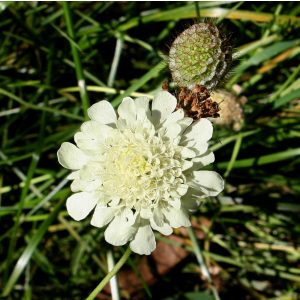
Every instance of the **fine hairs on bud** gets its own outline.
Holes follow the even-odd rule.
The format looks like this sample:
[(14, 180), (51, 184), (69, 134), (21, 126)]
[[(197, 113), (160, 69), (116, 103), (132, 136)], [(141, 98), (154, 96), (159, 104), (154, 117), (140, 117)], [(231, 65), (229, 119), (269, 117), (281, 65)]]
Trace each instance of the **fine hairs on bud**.
[(206, 23), (199, 23), (193, 25), (177, 36), (172, 45), (169, 52), (169, 67), (171, 71), (173, 81), (179, 86), (191, 89), (198, 85), (205, 86), (208, 90), (213, 90), (225, 76), (229, 69), (232, 59), (232, 47), (228, 44), (228, 40), (222, 36), (219, 30), (214, 24)]

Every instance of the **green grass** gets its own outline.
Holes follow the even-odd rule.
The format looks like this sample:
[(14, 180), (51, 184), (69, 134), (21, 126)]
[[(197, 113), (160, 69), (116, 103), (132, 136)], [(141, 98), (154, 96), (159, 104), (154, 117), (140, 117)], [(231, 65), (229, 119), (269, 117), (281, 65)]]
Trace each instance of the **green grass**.
[[(226, 178), (226, 186), (222, 197), (207, 200), (194, 215), (193, 219), (203, 233), (201, 238), (193, 231), (179, 243), (159, 237), (164, 242), (189, 251), (187, 258), (163, 276), (158, 276), (154, 286), (140, 277), (140, 299), (232, 299), (295, 299), (300, 292), (299, 249), (300, 176), (300, 103), (299, 60), (300, 46), (300, 5), (296, 2), (198, 2), (198, 6), (192, 2), (2, 2), (0, 6), (0, 140), (0, 291), (5, 299), (85, 299), (97, 287), (101, 290), (107, 273), (107, 250), (112, 249), (104, 242), (103, 231), (89, 226), (89, 221), (74, 222), (66, 213), (65, 200), (70, 194), (69, 184), (65, 179), (67, 173), (57, 162), (56, 153), (62, 141), (70, 141), (84, 119), (88, 105), (105, 98), (117, 107), (124, 96), (153, 95), (170, 76), (165, 58), (170, 44), (179, 32), (196, 21), (198, 14), (202, 18), (213, 18), (230, 36), (235, 49), (235, 61), (224, 85), (228, 90), (238, 87), (248, 101), (244, 106), (245, 118), (242, 130), (237, 133), (227, 128), (215, 126), (213, 145), (217, 162), (212, 167)], [(127, 262), (126, 247), (113, 250), (115, 260), (125, 264), (123, 268), (139, 274), (138, 266), (143, 257), (132, 254)], [(208, 277), (200, 278), (201, 270), (208, 270)], [(121, 295), (126, 300), (126, 288), (121, 290)], [(107, 291), (100, 291), (104, 298)]]

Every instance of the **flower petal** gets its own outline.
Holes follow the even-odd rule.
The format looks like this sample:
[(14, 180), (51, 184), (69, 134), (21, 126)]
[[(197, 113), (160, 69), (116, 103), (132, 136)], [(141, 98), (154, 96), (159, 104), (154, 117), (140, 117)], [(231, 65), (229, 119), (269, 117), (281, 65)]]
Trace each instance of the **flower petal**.
[(191, 225), (190, 221), (187, 214), (182, 209), (178, 209), (171, 207), (173, 206), (169, 206), (165, 208), (164, 207), (163, 212), (168, 222), (169, 222), (172, 227), (177, 228), (182, 226), (187, 227)]
[(79, 171), (74, 171), (69, 174), (66, 178), (66, 179), (73, 180), (79, 178), (80, 171), (78, 170)]
[(181, 133), (182, 133), (193, 123), (193, 119), (188, 117), (186, 117), (182, 119), (177, 122), (181, 127), (182, 129)]
[(71, 185), (71, 190), (74, 192), (83, 191), (87, 192), (91, 192), (97, 190), (102, 186), (102, 182), (100, 178), (97, 178), (89, 180), (77, 178), (77, 179), (74, 180)]
[(165, 222), (164, 220), (164, 216), (162, 212), (162, 209), (160, 207), (156, 207), (158, 208), (154, 210), (153, 214), (153, 218), (152, 218), (155, 223), (158, 227), (162, 227)]
[(95, 121), (88, 121), (84, 123), (83, 123), (81, 127), (81, 132), (76, 133), (74, 137), (74, 139), (79, 148), (84, 149), (91, 149), (89, 150), (97, 149), (100, 147), (101, 143), (105, 141), (111, 135), (114, 130), (114, 129), (109, 126), (100, 123)]
[(185, 195), (188, 189), (188, 185), (186, 184), (181, 184), (179, 185), (178, 185), (176, 190), (180, 196), (181, 196)]
[(125, 97), (120, 105), (119, 104), (118, 110), (118, 114), (120, 119), (124, 119), (130, 122), (135, 122), (136, 120), (136, 107), (133, 99), (129, 97)]
[(88, 159), (86, 155), (78, 148), (73, 144), (68, 142), (64, 142), (59, 149), (57, 153), (59, 163), (64, 167), (68, 169), (75, 170), (77, 170), (83, 167), (86, 163)]
[(103, 172), (103, 167), (100, 162), (94, 161), (89, 161), (80, 171), (80, 178), (85, 180), (88, 181), (99, 179), (100, 179), (101, 175), (102, 170)]
[(202, 143), (206, 142), (211, 139), (213, 131), (213, 127), (211, 122), (208, 119), (202, 118), (201, 119), (197, 121), (184, 132), (181, 142), (183, 143), (187, 141), (193, 141), (201, 144)]
[(150, 99), (147, 97), (143, 96), (143, 97), (136, 98), (134, 104), (135, 102), (137, 118), (138, 121), (142, 121), (150, 114), (149, 103)]
[(177, 103), (177, 101), (175, 97), (171, 94), (165, 91), (160, 91), (156, 96), (153, 101), (152, 106), (152, 120), (154, 124), (160, 124), (175, 110)]
[(91, 225), (101, 228), (107, 224), (113, 219), (118, 208), (114, 208), (101, 205), (97, 205), (92, 218), (91, 221)]
[(198, 170), (203, 167), (208, 165), (214, 162), (215, 158), (214, 153), (210, 151), (207, 151), (207, 152), (200, 156), (198, 156), (192, 159), (193, 165), (192, 169), (194, 170)]
[(203, 197), (199, 196), (199, 191), (192, 188), (189, 188), (188, 193), (181, 198), (182, 202), (182, 207), (186, 210), (192, 212), (196, 210), (199, 206), (201, 202), (201, 199), (205, 197)]
[(193, 172), (192, 187), (202, 191), (204, 193), (208, 196), (217, 196), (224, 188), (224, 181), (221, 176), (217, 173), (213, 171), (206, 171), (202, 170), (204, 171), (195, 171)]
[(134, 238), (130, 243), (130, 247), (132, 251), (141, 255), (146, 254), (144, 255), (149, 255), (156, 248), (156, 244), (155, 237), (151, 228), (149, 224), (145, 226), (139, 227), (139, 228)]
[(184, 160), (182, 163), (182, 171), (184, 171), (192, 167), (193, 167), (193, 162), (188, 160)]
[(97, 202), (98, 198), (96, 194), (92, 193), (85, 192), (81, 192), (72, 195), (68, 198), (66, 204), (68, 212), (71, 217), (77, 221), (84, 219), (91, 211), (95, 206)]
[(158, 231), (164, 235), (168, 236), (168, 235), (172, 234), (173, 230), (171, 226), (169, 224), (165, 223), (164, 222), (162, 226), (158, 226), (153, 219), (150, 219), (150, 222), (151, 226), (153, 229)]
[[(180, 209), (181, 207), (181, 202), (180, 198), (175, 198), (175, 197), (171, 199), (170, 199), (168, 203), (169, 203), (169, 205), (177, 209)], [(182, 194), (184, 195), (186, 192), (186, 191)]]
[(151, 208), (141, 208), (140, 212), (140, 216), (144, 219), (150, 219), (153, 215)]
[(99, 102), (92, 105), (88, 110), (88, 116), (93, 120), (98, 122), (102, 124), (115, 124), (115, 123), (117, 119), (115, 111), (111, 104), (108, 101), (104, 100)]
[(180, 133), (181, 132), (181, 128), (178, 124), (174, 123), (176, 124), (170, 124), (165, 127), (166, 129), (164, 136), (168, 137), (171, 140), (175, 139)]
[(128, 222), (126, 218), (123, 214), (122, 214), (115, 216), (115, 218), (110, 223), (106, 230), (104, 235), (107, 242), (115, 246), (120, 246), (126, 244), (133, 236), (136, 231), (136, 229), (132, 226), (131, 222)]
[(72, 182), (71, 186), (71, 190), (74, 192), (83, 191), (90, 192), (94, 190), (98, 190), (102, 185), (101, 174), (102, 169), (102, 165), (98, 162), (92, 161), (90, 161), (81, 168), (78, 172), (79, 172), (79, 176)]
[(185, 147), (184, 146), (181, 152), (182, 158), (194, 158), (196, 155), (195, 150), (194, 152), (191, 148)]
[(183, 109), (179, 109), (175, 111), (168, 116), (163, 124), (164, 128), (165, 127), (168, 125), (176, 123), (180, 120), (182, 120), (184, 117), (184, 113)]
[(92, 120), (83, 123), (80, 128), (83, 133), (86, 133), (95, 138), (102, 141), (106, 139), (107, 137), (111, 135), (111, 134), (114, 130), (113, 128), (107, 125), (103, 124), (101, 124), (98, 122)]

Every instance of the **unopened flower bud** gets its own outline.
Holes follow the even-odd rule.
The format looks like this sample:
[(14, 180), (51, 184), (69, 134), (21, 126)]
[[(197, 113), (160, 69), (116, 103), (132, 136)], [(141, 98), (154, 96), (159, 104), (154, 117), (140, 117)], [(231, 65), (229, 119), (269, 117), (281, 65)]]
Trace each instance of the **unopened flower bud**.
[(170, 49), (169, 56), (169, 67), (171, 71), (173, 80), (178, 86), (192, 88), (196, 85), (202, 85), (211, 90), (212, 89), (217, 86), (226, 73), (232, 60), (232, 47), (228, 45), (228, 40), (223, 37), (215, 25), (206, 23), (199, 23), (190, 27), (181, 33), (174, 41)]

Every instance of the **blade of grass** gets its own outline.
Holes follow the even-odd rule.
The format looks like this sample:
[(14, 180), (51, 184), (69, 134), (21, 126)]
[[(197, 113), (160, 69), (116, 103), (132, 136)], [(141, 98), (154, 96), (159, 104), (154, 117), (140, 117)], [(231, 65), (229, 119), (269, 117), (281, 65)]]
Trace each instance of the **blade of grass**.
[(21, 256), (20, 256), (8, 281), (4, 287), (2, 296), (6, 297), (10, 294), (15, 284), (24, 270), (38, 245), (47, 231), (49, 226), (53, 222), (64, 203), (66, 199), (61, 199), (56, 205), (53, 211), (49, 215), (49, 216), (41, 225), (37, 230), (37, 231), (32, 238), (24, 250)]
[[(129, 21), (119, 26), (117, 29), (121, 31), (125, 31), (137, 26), (141, 23), (176, 20), (195, 18), (197, 17), (194, 4), (190, 5), (185, 5), (181, 7), (168, 10), (155, 12), (151, 14), (145, 15), (137, 18), (133, 18)], [(274, 16), (270, 13), (256, 12), (243, 10), (239, 10), (229, 11), (231, 10), (219, 7), (214, 7), (212, 8), (206, 8), (201, 10), (201, 17), (218, 18), (223, 16), (227, 19), (260, 22), (265, 22), (267, 23), (273, 20)], [(286, 15), (281, 15), (277, 17), (278, 24), (291, 22), (292, 23), (296, 23), (300, 21), (300, 18), (298, 17)], [(199, 5), (200, 8), (207, 7), (208, 5), (200, 2)], [(216, 2), (214, 3), (210, 3), (210, 6), (216, 6), (221, 4)], [(223, 2), (224, 5), (227, 2)]]
[[(86, 85), (83, 71), (79, 54), (77, 47), (74, 46), (74, 43), (70, 43), (71, 49), (72, 54), (75, 66), (77, 79), (78, 81), (78, 86), (80, 90), (81, 99), (82, 103), (82, 108), (84, 113), (85, 119), (88, 119), (87, 111), (90, 105), (89, 104), (89, 100), (88, 95), (86, 89)], [(75, 37), (74, 29), (69, 6), (69, 2), (63, 1), (62, 4), (64, 12), (66, 23), (68, 35), (69, 35), (70, 39), (74, 41)]]
[[(110, 282), (111, 294), (112, 300), (119, 300), (120, 298), (118, 284), (117, 277), (116, 275), (112, 277), (109, 282)], [(113, 269), (115, 265), (114, 257), (111, 249), (107, 251), (107, 260), (108, 270), (110, 273)]]
[(101, 291), (106, 285), (112, 277), (116, 275), (116, 274), (127, 260), (129, 257), (131, 253), (131, 248), (130, 250), (129, 246), (123, 255), (114, 267), (103, 279), (97, 286), (89, 295), (86, 299), (87, 300), (94, 300), (97, 295), (97, 294), (101, 292)]
[[(91, 256), (93, 260), (99, 267), (101, 269), (105, 271), (107, 271), (107, 267), (99, 258), (94, 252), (93, 254), (93, 249), (89, 244), (87, 241), (83, 240), (74, 227), (74, 225), (63, 217), (62, 215), (59, 215), (58, 218), (61, 223), (62, 226), (63, 224), (63, 228), (67, 230), (74, 239), (79, 243), (82, 248), (82, 251), (87, 251)], [(53, 231), (52, 227), (51, 230)]]
[(208, 269), (204, 261), (201, 249), (198, 243), (197, 239), (193, 230), (192, 226), (188, 227), (187, 226), (187, 230), (192, 243), (193, 251), (196, 257), (200, 267), (202, 274), (210, 284), (210, 288), (214, 297), (215, 300), (220, 300), (217, 290), (214, 285)]
[(270, 102), (274, 102), (274, 108), (278, 108), (284, 100), (275, 99), (278, 98), (280, 96), (283, 91), (287, 89), (289, 85), (293, 83), (293, 82), (297, 77), (300, 71), (300, 63), (295, 69), (294, 71), (287, 79), (277, 91), (271, 97), (269, 101)]
[(216, 151), (221, 148), (230, 143), (235, 141), (239, 138), (242, 137), (242, 138), (247, 137), (252, 135), (257, 134), (262, 130), (259, 129), (254, 129), (256, 130), (252, 130), (244, 132), (234, 135), (232, 135), (228, 137), (221, 138), (213, 145), (210, 148), (211, 151)]
[(159, 63), (150, 70), (143, 76), (133, 84), (122, 94), (117, 97), (111, 102), (113, 106), (117, 106), (123, 100), (121, 99), (129, 95), (134, 92), (141, 87), (151, 79), (158, 75), (162, 69), (165, 65), (165, 63), (166, 62), (162, 61)]
[(261, 51), (258, 52), (247, 60), (245, 61), (236, 68), (235, 71), (240, 73), (244, 71), (249, 67), (258, 65), (263, 62), (286, 50), (290, 48), (292, 48), (300, 44), (300, 39), (296, 39), (298, 40), (288, 41), (281, 41), (267, 47)]
[(118, 37), (116, 41), (116, 45), (113, 59), (107, 83), (108, 87), (112, 87), (115, 80), (116, 75), (119, 63), (123, 45), (123, 39), (120, 37)]
[[(9, 161), (8, 160), (8, 165), (12, 167), (12, 169), (17, 176), (23, 181), (19, 186), (23, 187), (25, 185), (26, 181), (26, 177), (24, 173), (18, 168), (13, 166), (13, 164)], [(29, 183), (29, 187), (36, 196), (41, 197), (44, 195), (35, 187), (34, 183), (38, 182), (40, 182), (33, 179), (31, 179)], [(8, 158), (0, 149), (0, 158), (4, 159), (2, 160), (7, 160)], [(0, 192), (1, 194), (1, 189)]]
[(283, 105), (287, 103), (292, 100), (296, 99), (300, 97), (300, 89), (299, 89), (291, 91), (289, 94), (288, 94), (278, 98), (279, 99), (274, 100), (274, 108), (278, 108)]
[(225, 178), (228, 177), (228, 176), (233, 168), (235, 162), (237, 158), (238, 154), (239, 153), (242, 141), (242, 135), (238, 135), (237, 139), (236, 139), (232, 154), (231, 158), (228, 164), (226, 171), (224, 175)]
[[(269, 164), (289, 159), (300, 155), (300, 148), (295, 148), (297, 149), (292, 149), (267, 155), (245, 159), (239, 160), (234, 163), (233, 167), (236, 168), (243, 168), (262, 165)], [(217, 168), (223, 169), (227, 167), (228, 163), (229, 162), (222, 162), (217, 164)]]
[(17, 241), (18, 235), (17, 233), (19, 228), (21, 215), (23, 210), (26, 196), (29, 189), (30, 183), (31, 180), (33, 176), (39, 160), (39, 155), (35, 154), (32, 155), (32, 159), (30, 164), (28, 170), (24, 187), (23, 187), (18, 205), (18, 209), (16, 214), (15, 221), (8, 248), (8, 252), (6, 262), (6, 271), (4, 274), (4, 281), (6, 282), (12, 261)]
[(19, 97), (1, 88), (0, 89), (0, 94), (4, 95), (14, 100), (25, 107), (26, 108), (37, 110), (45, 111), (55, 114), (61, 115), (69, 118), (78, 120), (83, 121), (83, 118), (79, 116), (74, 115), (60, 110), (48, 107), (41, 106), (37, 105), (27, 102)]
[[(125, 90), (118, 90), (113, 88), (97, 86), (87, 86), (87, 90), (89, 91), (102, 93), (109, 94), (124, 94), (125, 92)], [(148, 93), (131, 92), (129, 95), (129, 96), (138, 97), (147, 96), (145, 97), (153, 98), (153, 95), (152, 95)], [(61, 90), (60, 88), (59, 93), (72, 92), (79, 92), (79, 88), (77, 87), (67, 87), (62, 89)]]
[(27, 213), (26, 217), (28, 217), (32, 215), (42, 207), (53, 198), (53, 196), (57, 194), (69, 181), (69, 180), (65, 178), (54, 188), (52, 190), (42, 201), (40, 201), (38, 205), (37, 205)]

